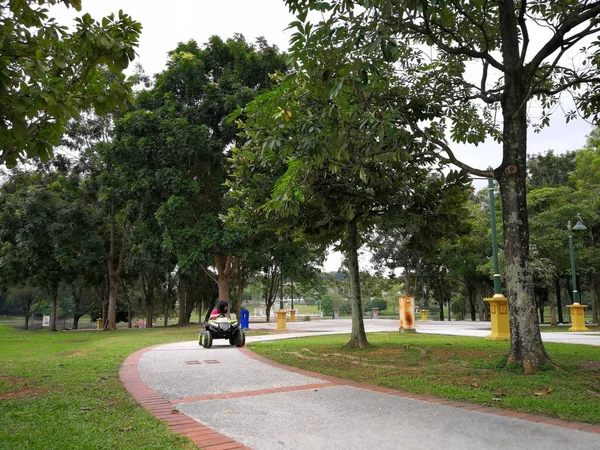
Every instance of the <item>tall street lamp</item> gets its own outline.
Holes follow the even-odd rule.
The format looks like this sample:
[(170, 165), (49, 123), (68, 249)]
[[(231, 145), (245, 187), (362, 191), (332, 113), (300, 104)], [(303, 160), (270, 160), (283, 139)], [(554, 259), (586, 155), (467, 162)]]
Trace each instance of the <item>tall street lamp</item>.
[(574, 247), (573, 236), (572, 231), (582, 231), (588, 229), (582, 222), (581, 216), (577, 215), (577, 222), (572, 228), (570, 219), (567, 224), (568, 234), (569, 247), (570, 251), (570, 257), (572, 277), (573, 297), (573, 303), (580, 304), (580, 297), (579, 293), (577, 289), (576, 274), (575, 262)]
[(280, 269), (280, 310), (284, 310), (284, 298), (283, 289), (284, 285), (283, 262), (281, 262)]
[(570, 219), (567, 224), (571, 266), (573, 290), (573, 304), (568, 306), (570, 312), (572, 325), (569, 329), (569, 331), (590, 331), (585, 325), (585, 312), (586, 305), (580, 305), (580, 295), (577, 289), (577, 285), (575, 259), (573, 237), (572, 231), (582, 231), (588, 229), (582, 222), (581, 216), (577, 215), (577, 223), (572, 227)]
[(498, 252), (495, 209), (494, 178), (488, 178), (488, 192), (489, 198), (490, 218), (492, 245), (492, 251), (494, 271), (493, 277), (494, 293), (493, 297), (483, 299), (490, 305), (491, 327), (492, 329), (490, 334), (485, 337), (489, 340), (510, 340), (510, 332), (508, 308), (508, 301), (501, 291), (501, 279)]

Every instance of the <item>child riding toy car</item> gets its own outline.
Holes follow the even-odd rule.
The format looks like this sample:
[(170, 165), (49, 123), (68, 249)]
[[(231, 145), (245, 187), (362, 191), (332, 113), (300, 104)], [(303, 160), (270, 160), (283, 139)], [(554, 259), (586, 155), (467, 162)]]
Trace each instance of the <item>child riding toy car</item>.
[(209, 318), (204, 323), (204, 330), (199, 333), (199, 345), (205, 348), (211, 348), (214, 339), (225, 339), (229, 340), (230, 345), (235, 345), (242, 348), (245, 344), (245, 335), (238, 321), (227, 316), (228, 310), (228, 303), (225, 301), (220, 301), (216, 309), (212, 311)]

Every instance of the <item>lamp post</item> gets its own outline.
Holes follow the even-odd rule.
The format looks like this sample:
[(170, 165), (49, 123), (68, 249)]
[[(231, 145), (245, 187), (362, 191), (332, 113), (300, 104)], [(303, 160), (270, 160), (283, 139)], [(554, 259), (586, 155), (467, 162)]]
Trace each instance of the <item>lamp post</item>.
[(280, 290), (280, 310), (283, 310), (284, 308), (283, 288), (284, 285), (283, 280), (283, 270), (281, 270)]
[(495, 203), (494, 182), (493, 178), (488, 178), (488, 189), (491, 227), (492, 247), (494, 271), (493, 277), (494, 291), (493, 297), (484, 299), (490, 305), (491, 325), (492, 330), (490, 334), (485, 337), (489, 340), (506, 340), (510, 339), (510, 334), (508, 310), (508, 300), (501, 294), (501, 278), (499, 265), (497, 235), (496, 228)]
[(575, 260), (574, 247), (573, 236), (572, 231), (582, 231), (588, 228), (583, 224), (580, 216), (574, 216), (577, 217), (577, 223), (572, 228), (570, 219), (567, 224), (568, 234), (569, 247), (570, 251), (570, 257), (572, 277), (573, 297), (573, 304), (580, 304), (580, 295), (577, 289), (576, 273)]
[(494, 295), (501, 294), (501, 278), (499, 264), (498, 251), (497, 234), (495, 210), (495, 204), (494, 183), (493, 178), (488, 178), (488, 189), (490, 208), (491, 233), (492, 241), (493, 264), (494, 268), (493, 280), (494, 290)]
[(572, 325), (569, 329), (569, 331), (590, 331), (585, 325), (585, 317), (584, 313), (586, 305), (580, 305), (580, 295), (577, 289), (577, 283), (574, 248), (573, 237), (572, 231), (582, 231), (588, 229), (582, 222), (581, 216), (577, 215), (577, 223), (573, 226), (571, 226), (571, 220), (568, 221), (567, 225), (570, 256), (573, 290), (573, 304), (568, 305), (570, 312)]

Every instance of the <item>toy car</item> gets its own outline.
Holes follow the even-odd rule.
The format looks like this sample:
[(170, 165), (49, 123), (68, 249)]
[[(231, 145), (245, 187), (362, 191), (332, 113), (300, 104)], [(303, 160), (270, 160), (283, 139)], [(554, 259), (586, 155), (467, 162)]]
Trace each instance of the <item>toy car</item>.
[(211, 348), (214, 339), (228, 339), (230, 344), (239, 347), (243, 347), (245, 344), (245, 335), (238, 321), (227, 317), (223, 315), (221, 315), (215, 319), (209, 320), (204, 324), (204, 330), (199, 333), (199, 345), (205, 348)]

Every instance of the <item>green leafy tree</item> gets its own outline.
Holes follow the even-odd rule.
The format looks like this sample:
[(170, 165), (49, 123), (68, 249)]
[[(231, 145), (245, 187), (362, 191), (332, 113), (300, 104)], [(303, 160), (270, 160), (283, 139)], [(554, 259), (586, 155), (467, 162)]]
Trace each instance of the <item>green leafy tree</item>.
[[(119, 74), (134, 58), (142, 26), (123, 12), (103, 18), (100, 24), (87, 14), (75, 20), (75, 29), (70, 33), (49, 16), (47, 5), (61, 4), (81, 10), (81, 0), (32, 0), (12, 1), (5, 0), (0, 3), (0, 38), (2, 45), (0, 52), (0, 143), (0, 162), (12, 168), (19, 159), (38, 157), (45, 161), (52, 155), (52, 147), (56, 146), (70, 119), (78, 117), (81, 111), (91, 107), (100, 113), (122, 106), (129, 97), (132, 81)], [(108, 82), (105, 67), (115, 73)]]
[(13, 286), (7, 293), (8, 301), (9, 305), (21, 308), (23, 312), (25, 320), (24, 329), (29, 331), (29, 323), (32, 315), (37, 311), (41, 304), (42, 298), (38, 288), (24, 285), (26, 286)]
[(557, 187), (567, 185), (570, 178), (577, 168), (575, 152), (568, 152), (556, 155), (553, 150), (548, 150), (545, 154), (528, 155), (528, 177), (529, 189), (536, 189), (544, 187)]
[(50, 300), (51, 306), (50, 330), (56, 331), (57, 306), (60, 284), (68, 284), (95, 264), (98, 260), (102, 250), (96, 234), (98, 228), (93, 215), (80, 200), (80, 175), (70, 170), (69, 164), (64, 158), (59, 158), (51, 165), (42, 166), (37, 170), (28, 172), (16, 170), (12, 172), (0, 191), (0, 205), (3, 219), (0, 223), (0, 233), (2, 243), (0, 265), (4, 279), (13, 284), (22, 284), (27, 283), (38, 286), (44, 290)]
[[(231, 211), (234, 217), (247, 217), (252, 214), (273, 215), (290, 227), (300, 230), (308, 239), (321, 244), (338, 243), (338, 248), (344, 252), (348, 264), (353, 314), (350, 347), (364, 347), (368, 344), (364, 330), (363, 311), (357, 252), (368, 232), (382, 216), (395, 209), (401, 210), (408, 201), (409, 193), (423, 183), (430, 170), (436, 170), (435, 161), (425, 155), (409, 129), (394, 126), (395, 136), (393, 141), (383, 139), (386, 126), (362, 102), (364, 93), (351, 83), (332, 83), (319, 65), (320, 49), (316, 49), (295, 74), (285, 78), (277, 88), (261, 96), (243, 110), (248, 119), (239, 123), (247, 140), (246, 145), (234, 149), (232, 160), (235, 168), (230, 186), (239, 206)], [(401, 114), (416, 114), (425, 119), (430, 114), (417, 106), (406, 104)], [(375, 84), (369, 94), (383, 104), (387, 101)], [(460, 185), (462, 176), (453, 172), (447, 178)], [(382, 70), (381, 81), (390, 71)], [(342, 55), (339, 64), (346, 62)]]
[[(227, 206), (225, 181), (228, 171), (226, 159), (231, 146), (239, 141), (236, 126), (226, 121), (227, 116), (239, 105), (245, 105), (271, 83), (269, 73), (285, 69), (284, 56), (275, 48), (260, 38), (255, 45), (249, 43), (239, 34), (225, 41), (214, 35), (202, 48), (194, 41), (182, 43), (172, 52), (165, 71), (157, 75), (151, 89), (140, 92), (136, 100), (136, 108), (117, 122), (116, 139), (112, 150), (119, 172), (128, 183), (128, 191), (123, 194), (132, 221), (139, 217), (156, 218), (164, 248), (176, 256), (178, 267), (186, 273), (200, 271), (214, 279), (218, 286), (219, 299), (230, 299), (230, 282), (237, 274), (242, 282), (248, 275), (249, 261), (241, 259), (253, 230), (224, 226), (220, 216)], [(143, 205), (144, 211), (136, 213), (134, 205)], [(243, 288), (243, 282), (237, 286)]]
[[(302, 55), (320, 46), (328, 48), (333, 57), (323, 60), (325, 65), (338, 58), (337, 53), (362, 54), (363, 65), (353, 70), (337, 71), (336, 76), (341, 84), (359, 75), (363, 82), (370, 82), (371, 75), (381, 66), (373, 60), (397, 61), (397, 77), (403, 78), (410, 91), (390, 91), (390, 101), (406, 101), (407, 97), (443, 113), (439, 119), (427, 122), (413, 120), (411, 125), (449, 161), (475, 175), (494, 178), (499, 182), (503, 203), (504, 253), (506, 288), (510, 311), (511, 345), (507, 361), (521, 365), (528, 373), (550, 362), (540, 337), (534, 298), (531, 264), (529, 257), (529, 236), (526, 198), (528, 102), (539, 101), (542, 116), (533, 123), (537, 127), (548, 126), (550, 113), (561, 100), (561, 93), (572, 92), (581, 113), (593, 117), (597, 112), (598, 64), (595, 41), (585, 47), (583, 40), (599, 32), (600, 1), (554, 2), (504, 0), (492, 2), (466, 2), (365, 0), (321, 2), (313, 0), (287, 0), (290, 9), (299, 19), (291, 25), (298, 31), (292, 37), (291, 53)], [(489, 137), (502, 141), (502, 164), (494, 170), (480, 170), (469, 166), (455, 157), (453, 146), (445, 140), (446, 129), (454, 142), (477, 144)], [(578, 45), (583, 46), (579, 57), (585, 60), (579, 68), (566, 63), (569, 50)], [(530, 36), (542, 29), (547, 30), (547, 38), (538, 45), (530, 45)], [(311, 22), (310, 10), (323, 11), (323, 20)], [(397, 117), (395, 105), (390, 108), (390, 122)], [(478, 66), (481, 76), (475, 81), (475, 70)], [(577, 113), (568, 111), (567, 121)]]

